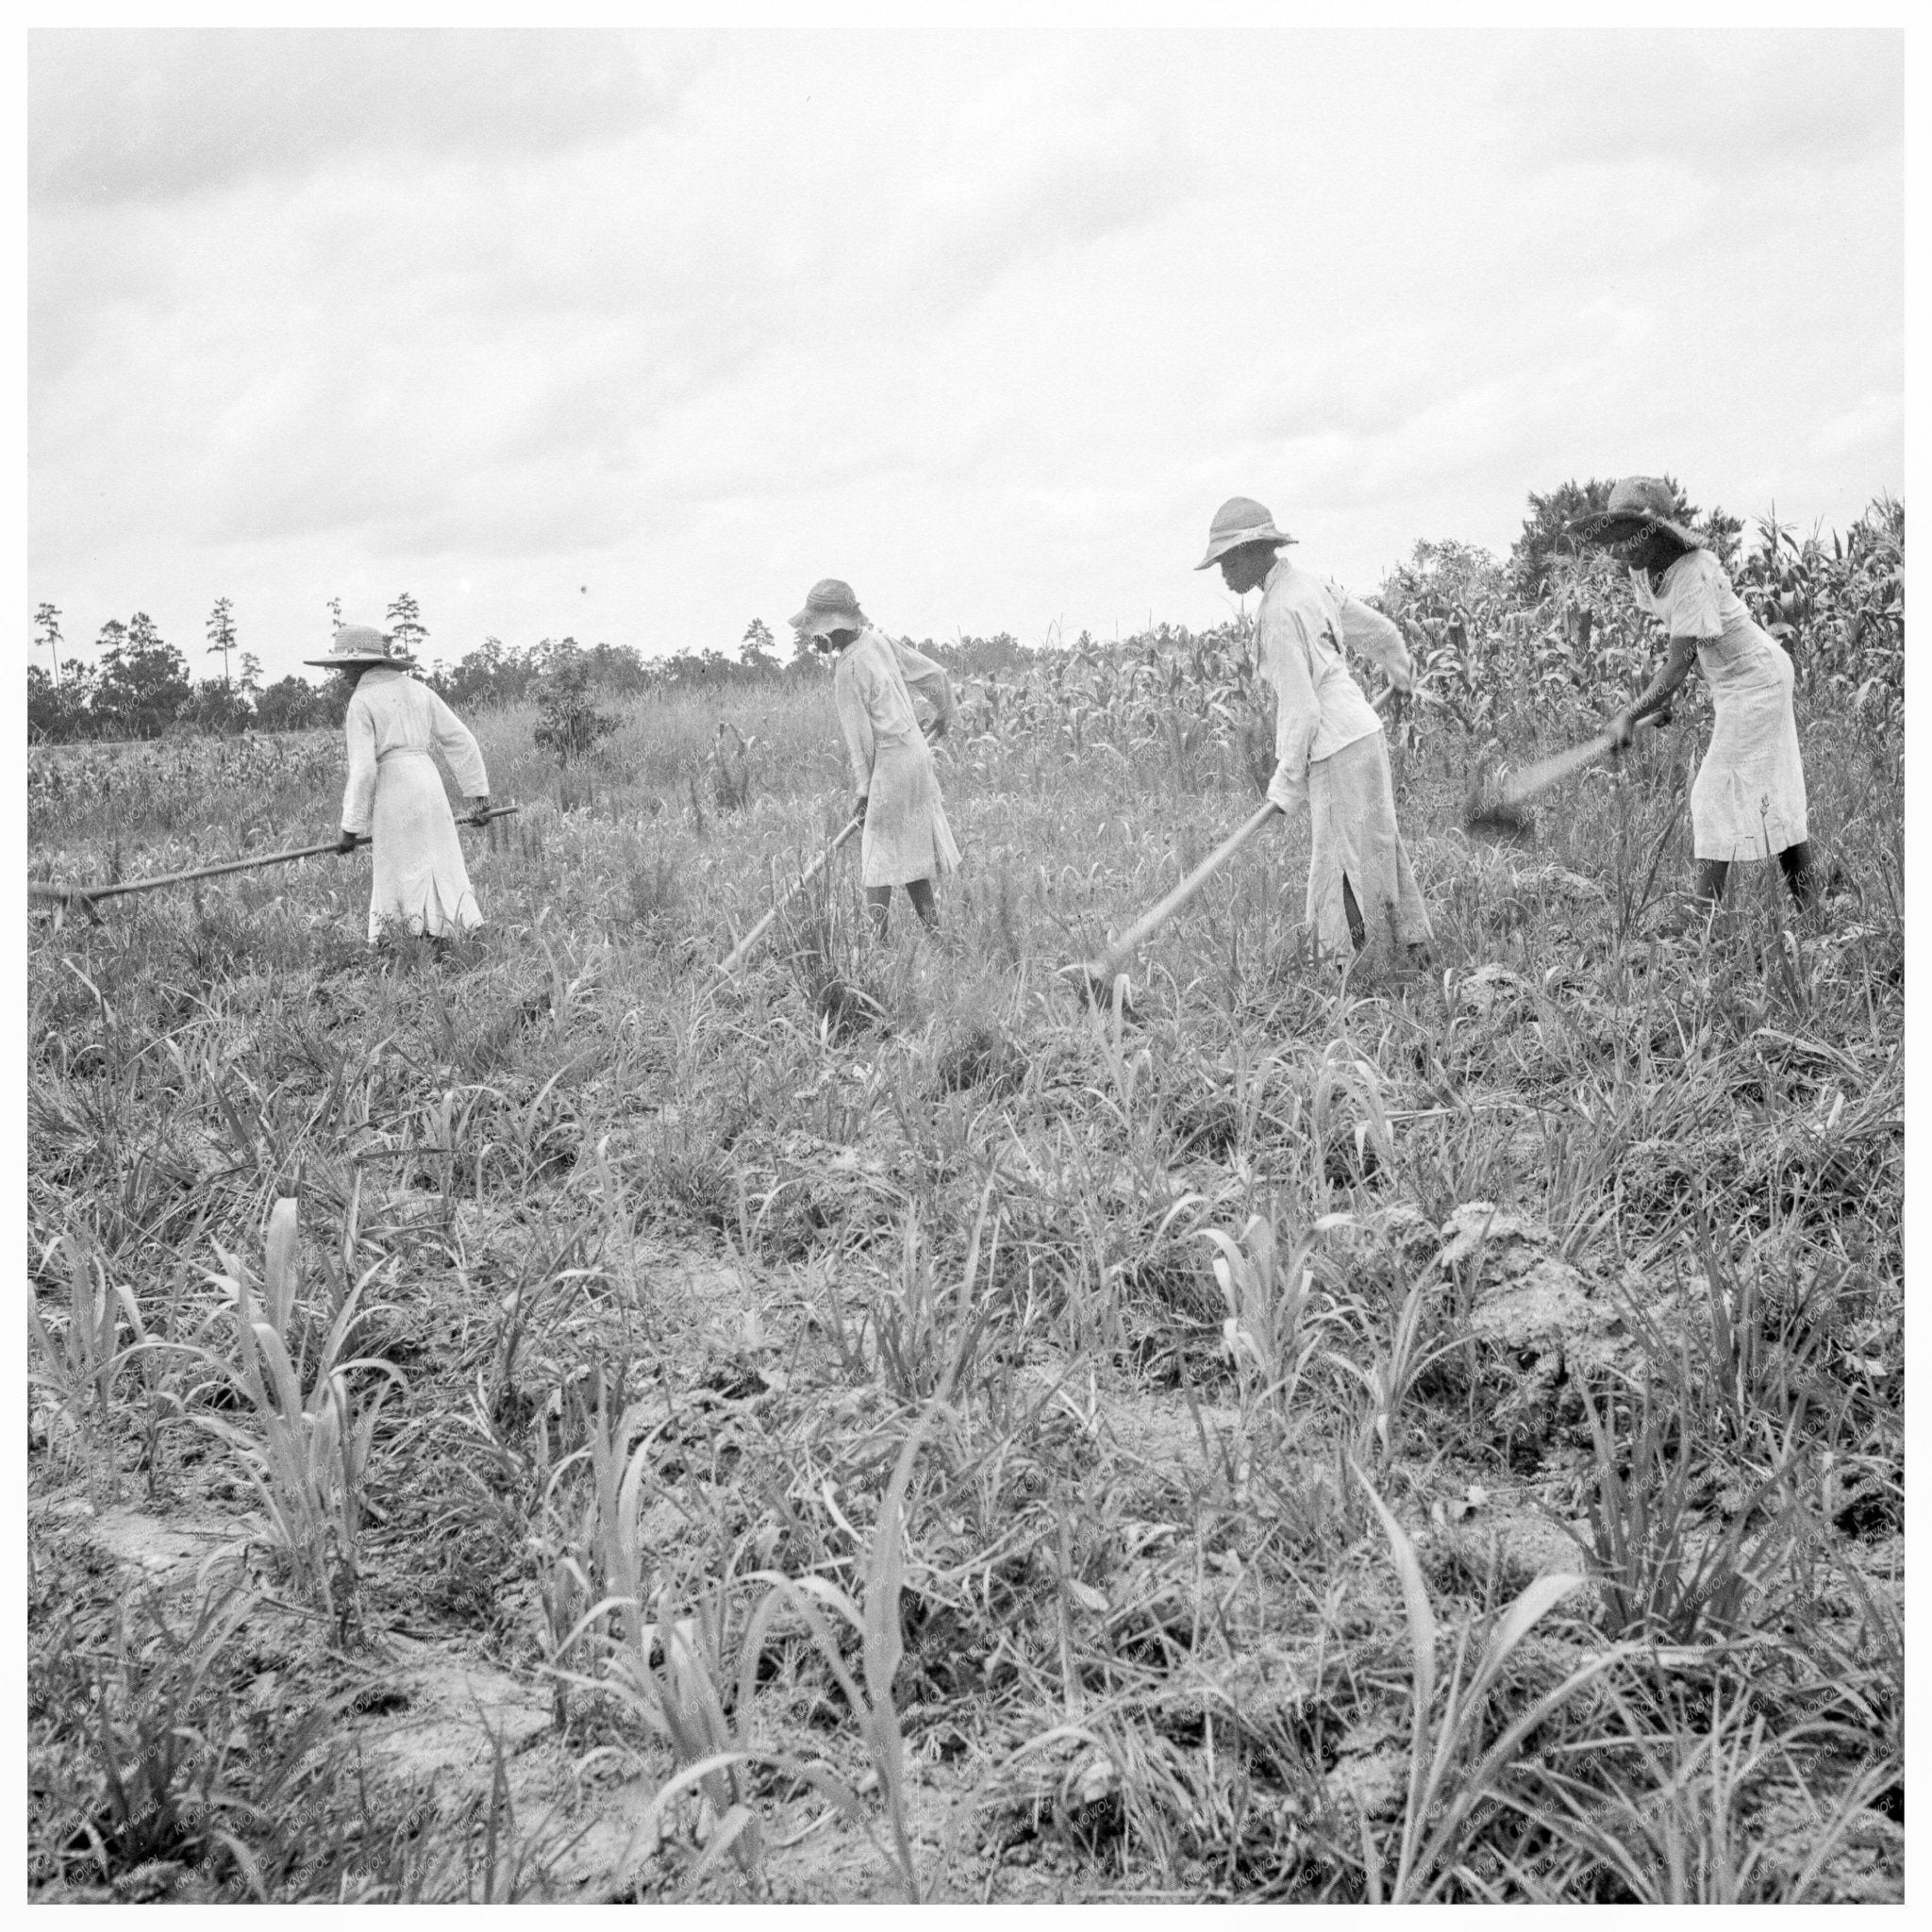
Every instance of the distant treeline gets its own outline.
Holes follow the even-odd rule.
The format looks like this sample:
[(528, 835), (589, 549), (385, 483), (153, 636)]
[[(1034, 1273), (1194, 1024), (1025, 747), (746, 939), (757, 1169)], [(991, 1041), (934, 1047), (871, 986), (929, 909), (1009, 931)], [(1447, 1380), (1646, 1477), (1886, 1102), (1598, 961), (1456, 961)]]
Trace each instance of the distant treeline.
[[(27, 671), (28, 742), (291, 731), (340, 724), (350, 688), (326, 671), (314, 680), (292, 675), (264, 685), (257, 659), (237, 646), (225, 599), (210, 621), (210, 636), (226, 636), (208, 648), (224, 656), (224, 675), (196, 680), (188, 658), (142, 611), (102, 626), (94, 662), (61, 655), (60, 611), (43, 603), (37, 612), (34, 643), (50, 654), (51, 669), (31, 662)], [(399, 598), (390, 612), (391, 626), (418, 658), (420, 676), (462, 713), (535, 700), (566, 661), (580, 665), (586, 685), (602, 693), (617, 695), (710, 689), (821, 675), (796, 644), (790, 661), (780, 661), (769, 627), (755, 620), (734, 658), (715, 649), (646, 658), (632, 646), (546, 638), (520, 651), (492, 636), (452, 663), (425, 657), (426, 632), (411, 600)], [(962, 637), (946, 644), (924, 640), (917, 646), (961, 676), (1007, 669), (1031, 655), (1005, 633), (990, 638)]]
[[(92, 663), (63, 655), (59, 608), (42, 602), (35, 613), (34, 646), (50, 659), (28, 668), (28, 741), (152, 738), (173, 733), (281, 732), (340, 724), (348, 690), (335, 674), (262, 683), (258, 659), (241, 648), (231, 600), (220, 599), (207, 620), (205, 654), (221, 658), (222, 675), (195, 680), (190, 661), (142, 611), (102, 626)], [(1677, 521), (1695, 528), (1727, 569), (1756, 615), (1803, 660), (1824, 666), (1864, 704), (1886, 692), (1902, 701), (1904, 505), (1881, 496), (1841, 538), (1800, 537), (1772, 518), (1759, 519), (1757, 543), (1746, 548), (1741, 521), (1716, 508), (1701, 513), (1670, 478)], [(1421, 542), (1375, 593), (1412, 630), (1411, 646), (1449, 650), (1474, 677), (1466, 647), (1508, 617), (1558, 637), (1563, 659), (1551, 673), (1574, 675), (1598, 625), (1642, 628), (1618, 565), (1602, 552), (1580, 551), (1569, 529), (1577, 515), (1605, 507), (1611, 485), (1594, 477), (1527, 497), (1528, 515), (1506, 559), (1459, 541)], [(715, 648), (648, 658), (630, 646), (545, 638), (521, 651), (491, 636), (451, 664), (428, 653), (429, 632), (414, 598), (404, 591), (388, 607), (385, 628), (419, 660), (419, 675), (461, 712), (541, 700), (560, 681), (581, 705), (591, 691), (612, 696), (707, 690), (819, 675), (801, 639), (782, 659), (771, 626), (753, 619), (732, 656)], [(911, 641), (959, 678), (996, 675), (1058, 654), (1033, 651), (1006, 635)], [(1084, 633), (1067, 648), (1089, 652), (1095, 641)], [(1150, 637), (1188, 636), (1162, 625)]]

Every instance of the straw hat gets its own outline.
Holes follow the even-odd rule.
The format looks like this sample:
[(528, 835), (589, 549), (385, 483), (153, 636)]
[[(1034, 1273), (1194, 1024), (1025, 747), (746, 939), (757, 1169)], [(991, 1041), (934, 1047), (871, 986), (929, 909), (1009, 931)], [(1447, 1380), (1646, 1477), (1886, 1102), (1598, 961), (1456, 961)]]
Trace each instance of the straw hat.
[(331, 669), (347, 669), (364, 666), (383, 665), (400, 669), (412, 667), (416, 661), (405, 652), (393, 648), (389, 638), (372, 626), (352, 624), (335, 631), (330, 654), (302, 661), (307, 664)]
[(1615, 481), (1606, 509), (1571, 520), (1570, 533), (1585, 541), (1618, 544), (1648, 529), (1665, 528), (1689, 549), (1705, 548), (1703, 540), (1672, 517), (1675, 507), (1674, 491), (1662, 478), (1631, 475)]
[(838, 630), (865, 628), (868, 623), (850, 586), (841, 580), (826, 578), (814, 585), (808, 594), (804, 608), (790, 620), (792, 629), (810, 637), (821, 638)]
[(1271, 541), (1278, 545), (1296, 542), (1294, 539), (1276, 528), (1268, 508), (1253, 499), (1235, 497), (1224, 502), (1211, 522), (1208, 553), (1195, 568), (1202, 571), (1214, 565), (1226, 552), (1250, 542)]

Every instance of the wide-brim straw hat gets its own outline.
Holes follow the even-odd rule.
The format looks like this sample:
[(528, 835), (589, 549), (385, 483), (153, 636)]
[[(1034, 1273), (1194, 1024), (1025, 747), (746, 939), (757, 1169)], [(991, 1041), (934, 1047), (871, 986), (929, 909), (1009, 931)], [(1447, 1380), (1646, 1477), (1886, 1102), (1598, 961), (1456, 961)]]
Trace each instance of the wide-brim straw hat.
[(791, 627), (806, 636), (819, 638), (839, 630), (866, 628), (869, 622), (865, 617), (851, 588), (844, 581), (827, 578), (820, 581), (808, 592), (804, 608), (791, 619)]
[(305, 664), (337, 670), (376, 665), (404, 669), (412, 668), (416, 660), (406, 652), (392, 647), (391, 639), (372, 626), (354, 625), (339, 628), (334, 634), (331, 651), (325, 656), (303, 660)]
[(1678, 540), (1689, 550), (1705, 548), (1703, 539), (1674, 519), (1674, 492), (1661, 477), (1631, 476), (1615, 481), (1606, 508), (1572, 520), (1568, 526), (1570, 533), (1583, 541), (1605, 544), (1618, 544), (1649, 529), (1663, 528)]
[(1227, 500), (1216, 513), (1210, 525), (1209, 543), (1206, 556), (1195, 568), (1202, 571), (1212, 566), (1227, 552), (1251, 542), (1269, 541), (1278, 545), (1293, 543), (1297, 541), (1276, 527), (1269, 510), (1256, 500), (1237, 497)]

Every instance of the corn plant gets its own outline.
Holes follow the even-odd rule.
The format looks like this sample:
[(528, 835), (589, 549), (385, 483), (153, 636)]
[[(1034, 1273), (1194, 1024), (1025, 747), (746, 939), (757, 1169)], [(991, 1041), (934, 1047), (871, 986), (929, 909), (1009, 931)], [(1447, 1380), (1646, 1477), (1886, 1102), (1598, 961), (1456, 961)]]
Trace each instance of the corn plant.
[[(757, 1883), (763, 1857), (763, 1834), (742, 1772), (751, 1756), (730, 1722), (700, 1645), (697, 1620), (675, 1617), (660, 1555), (645, 1540), (642, 1524), (663, 1424), (645, 1429), (641, 1405), (630, 1405), (612, 1424), (601, 1388), (597, 1413), (585, 1447), (559, 1463), (546, 1492), (540, 1593), (546, 1668), (556, 1687), (559, 1722), (565, 1684), (612, 1690), (668, 1747), (688, 1782), (671, 1781), (678, 1793), (694, 1786), (711, 1807), (712, 1824), (705, 1851), (690, 1876), (692, 1884), (728, 1852), (747, 1880)], [(587, 1466), (590, 1483), (575, 1534), (558, 1497), (578, 1466)], [(723, 1609), (712, 1632), (714, 1657), (722, 1652)], [(653, 1821), (669, 1801), (661, 1791)]]
[[(229, 1651), (259, 1600), (219, 1571), (216, 1557), (198, 1575), (184, 1623), (174, 1617), (158, 1591), (116, 1606), (110, 1646), (74, 1657), (84, 1682), (92, 1784), (69, 1845), (84, 1844), (101, 1876), (109, 1878), (158, 1859), (193, 1859), (217, 1847), (226, 1852), (258, 1897), (263, 1890), (257, 1863), (241, 1833), (252, 1824), (251, 1781), (245, 1742), (220, 1680), (230, 1662)], [(295, 1740), (300, 1753), (313, 1739), (305, 1734)]]
[[(251, 1428), (216, 1414), (194, 1419), (231, 1448), (257, 1496), (257, 1530), (283, 1557), (306, 1591), (345, 1635), (359, 1580), (370, 1457), (383, 1403), (391, 1388), (408, 1386), (393, 1365), (375, 1357), (346, 1358), (350, 1337), (377, 1309), (358, 1309), (369, 1274), (347, 1293), (311, 1364), (305, 1350), (291, 1355), (299, 1284), (296, 1202), (284, 1197), (271, 1212), (260, 1306), (245, 1262), (217, 1243), (225, 1273), (209, 1276), (236, 1298), (235, 1357), (230, 1361), (201, 1346), (181, 1345), (244, 1397), (253, 1413)], [(358, 1398), (350, 1377), (364, 1370), (384, 1378), (371, 1398)]]
[(1393, 1143), (1383, 1097), (1383, 1081), (1375, 1067), (1342, 1040), (1332, 1040), (1325, 1045), (1316, 1075), (1310, 1108), (1317, 1144), (1324, 1147), (1343, 1128), (1354, 1144), (1356, 1171), (1366, 1172), (1370, 1149), (1382, 1168), (1393, 1159)]
[[(904, 1733), (893, 1685), (904, 1654), (901, 1611), (905, 1559), (905, 1506), (911, 1476), (927, 1434), (941, 1414), (953, 1376), (944, 1385), (922, 1413), (902, 1448), (887, 1488), (866, 1561), (862, 1597), (858, 1600), (819, 1575), (796, 1579), (774, 1573), (764, 1573), (772, 1588), (752, 1619), (744, 1642), (745, 1657), (755, 1665), (762, 1636), (782, 1604), (803, 1619), (814, 1647), (845, 1697), (875, 1772), (891, 1835), (889, 1854), (910, 1904), (927, 1897), (909, 1833)], [(858, 1638), (862, 1689), (844, 1662), (841, 1646), (824, 1612), (828, 1610)]]
[(1250, 1216), (1238, 1241), (1221, 1229), (1199, 1231), (1221, 1251), (1211, 1263), (1228, 1311), (1222, 1324), (1223, 1342), (1247, 1391), (1284, 1418), (1293, 1407), (1303, 1376), (1319, 1353), (1324, 1317), (1311, 1310), (1313, 1275), (1306, 1242), (1291, 1243), (1285, 1259), (1279, 1255), (1274, 1224), (1260, 1215)]
[[(592, 1686), (609, 1642), (625, 1651), (647, 1649), (650, 1624), (645, 1612), (654, 1554), (643, 1542), (641, 1527), (646, 1484), (657, 1457), (658, 1428), (643, 1430), (640, 1405), (627, 1405), (612, 1424), (606, 1391), (600, 1382), (596, 1412), (590, 1422), (586, 1442), (544, 1474), (534, 1541), (539, 1559), (538, 1585), (541, 1641), (559, 1728), (567, 1719), (566, 1688), (573, 1683)], [(569, 1498), (577, 1474), (588, 1473), (587, 1491), (574, 1509)], [(476, 1404), (484, 1431), (489, 1433), (487, 1406)]]
[(1826, 1804), (1812, 1802), (1804, 1865), (1787, 1879), (1774, 1875), (1753, 1809), (1766, 1780), (1790, 1772), (1801, 1755), (1858, 1751), (1860, 1735), (1828, 1724), (1774, 1725), (1749, 1682), (1649, 1686), (1636, 1695), (1611, 1676), (1604, 1680), (1604, 1723), (1565, 1741), (1537, 1775), (1525, 1814), (1576, 1857), (1569, 1890), (1583, 1874), (1615, 1883), (1632, 1902), (1652, 1905), (1797, 1903), (1816, 1897), (1825, 1867), (1861, 1836), (1874, 1818), (1873, 1806), (1901, 1773), (1901, 1760), (1886, 1753), (1857, 1765)]
[[(877, 1840), (859, 1795), (828, 1766), (761, 1746), (752, 1729), (758, 1663), (774, 1620), (783, 1608), (796, 1615), (848, 1701), (874, 1766), (893, 1836), (888, 1853), (912, 1899), (923, 1895), (906, 1819), (907, 1790), (903, 1740), (891, 1685), (903, 1652), (900, 1626), (905, 1495), (919, 1451), (940, 1407), (937, 1397), (910, 1434), (894, 1468), (868, 1558), (862, 1604), (821, 1577), (758, 1572), (743, 1580), (767, 1587), (737, 1647), (735, 1692), (729, 1707), (728, 1572), (709, 1591), (705, 1613), (677, 1617), (668, 1582), (652, 1591), (654, 1572), (638, 1528), (644, 1485), (658, 1452), (654, 1434), (625, 1454), (632, 1417), (600, 1430), (585, 1452), (593, 1474), (583, 1545), (555, 1561), (551, 1647), (558, 1657), (581, 1657), (586, 1640), (602, 1654), (596, 1674), (558, 1662), (549, 1667), (584, 1687), (610, 1690), (671, 1749), (678, 1770), (657, 1793), (641, 1828), (655, 1827), (678, 1798), (694, 1790), (708, 1802), (710, 1824), (704, 1852), (689, 1874), (691, 1885), (728, 1853), (749, 1883), (759, 1882), (767, 1838), (745, 1771), (758, 1763), (818, 1790)], [(863, 1692), (848, 1669), (825, 1610), (851, 1625), (861, 1641)], [(582, 1601), (600, 1581), (606, 1590), (569, 1630), (558, 1630), (562, 1606)], [(646, 1613), (647, 1591), (658, 1605), (655, 1616)]]
[[(974, 1228), (962, 1279), (948, 1295), (939, 1288), (929, 1246), (921, 1241), (915, 1217), (908, 1213), (903, 1229), (899, 1278), (893, 1289), (872, 1297), (871, 1317), (881, 1381), (897, 1399), (910, 1404), (927, 1400), (942, 1381), (952, 1381), (971, 1358), (988, 1317), (984, 1306), (975, 1307), (973, 1291), (988, 1207), (983, 1202), (980, 1220)], [(995, 1225), (986, 1271), (991, 1276), (997, 1249), (998, 1230)]]
[[(139, 1306), (129, 1288), (108, 1285), (104, 1261), (70, 1233), (59, 1243), (68, 1282), (68, 1319), (58, 1330), (48, 1324), (30, 1291), (28, 1300), (29, 1381), (52, 1397), (58, 1416), (79, 1448), (87, 1466), (91, 1489), (111, 1497), (118, 1493), (118, 1466), (112, 1438), (112, 1389), (118, 1369), (146, 1340)], [(121, 1324), (125, 1319), (134, 1340), (125, 1347), (121, 1343)]]
[(1513, 1715), (1485, 1746), (1486, 1720), (1492, 1694), (1509, 1659), (1536, 1625), (1585, 1580), (1577, 1574), (1544, 1574), (1532, 1581), (1504, 1612), (1466, 1677), (1471, 1628), (1461, 1629), (1439, 1711), (1437, 1706), (1439, 1625), (1415, 1549), (1366, 1475), (1351, 1465), (1384, 1529), (1403, 1591), (1410, 1652), (1410, 1752), (1403, 1817), (1395, 1834), (1393, 1874), (1387, 1874), (1390, 1846), (1377, 1844), (1365, 1816), (1358, 1823), (1370, 1902), (1420, 1903), (1440, 1896), (1455, 1877), (1457, 1855), (1506, 1802), (1501, 1787), (1524, 1740), (1616, 1661), (1616, 1651), (1600, 1651)]
[(1622, 1469), (1608, 1419), (1579, 1387), (1596, 1453), (1592, 1489), (1586, 1503), (1589, 1537), (1572, 1531), (1600, 1582), (1610, 1636), (1640, 1635), (1680, 1646), (1741, 1629), (1750, 1605), (1795, 1535), (1796, 1505), (1788, 1499), (1754, 1535), (1749, 1524), (1762, 1504), (1790, 1485), (1790, 1470), (1783, 1465), (1757, 1486), (1720, 1536), (1702, 1537), (1702, 1517), (1692, 1500), (1690, 1448), (1695, 1439), (1693, 1397), (1680, 1388), (1674, 1407), (1664, 1407), (1646, 1375), (1635, 1416), (1627, 1466)]
[(1424, 1341), (1424, 1321), (1439, 1290), (1427, 1274), (1419, 1274), (1411, 1284), (1396, 1315), (1391, 1339), (1367, 1368), (1337, 1350), (1328, 1351), (1329, 1360), (1361, 1385), (1368, 1398), (1362, 1414), (1360, 1453), (1376, 1447), (1378, 1467), (1386, 1467), (1397, 1454), (1401, 1410), (1413, 1385), (1424, 1372), (1456, 1345), (1451, 1340), (1426, 1349)]

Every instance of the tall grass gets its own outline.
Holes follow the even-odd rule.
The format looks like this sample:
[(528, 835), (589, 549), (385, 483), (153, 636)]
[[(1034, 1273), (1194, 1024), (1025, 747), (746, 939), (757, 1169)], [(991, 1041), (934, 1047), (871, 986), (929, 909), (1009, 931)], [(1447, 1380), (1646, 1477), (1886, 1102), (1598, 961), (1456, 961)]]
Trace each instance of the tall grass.
[[(29, 941), (32, 1494), (108, 1503), (131, 1457), (148, 1470), (152, 1513), (235, 1522), (255, 1540), (263, 1601), (208, 1636), (192, 1702), (212, 1712), (282, 1620), (334, 1634), (330, 1661), (283, 1673), (265, 1723), (340, 1744), (341, 1757), (219, 1757), (225, 1851), (166, 1882), (227, 1897), (541, 1896), (568, 1887), (569, 1838), (626, 1792), (633, 1851), (596, 1882), (625, 1896), (1112, 1894), (1324, 1900), (1890, 1896), (1900, 1885), (1903, 1784), (1903, 848), (1900, 747), (1882, 702), (1840, 716), (1823, 674), (1799, 706), (1817, 844), (1844, 876), (1828, 923), (1796, 922), (1771, 869), (1739, 868), (1733, 907), (1707, 933), (1659, 934), (1655, 912), (1689, 867), (1680, 744), (1665, 740), (1546, 800), (1531, 843), (1476, 844), (1458, 826), (1475, 771), (1555, 748), (1606, 693), (1434, 677), (1454, 697), (1399, 742), (1401, 815), (1438, 929), (1433, 978), (1374, 985), (1316, 960), (1298, 927), (1307, 831), (1272, 830), (1133, 962), (1132, 1007), (1076, 1008), (1054, 975), (1125, 925), (1250, 808), (1266, 721), (1233, 633), (1071, 655), (969, 685), (939, 768), (967, 868), (940, 889), (944, 935), (869, 943), (853, 866), (836, 863), (728, 983), (714, 964), (841, 819), (848, 784), (825, 686), (636, 702), (596, 751), (559, 769), (517, 710), (476, 719), (495, 791), (525, 809), (469, 848), (490, 927), (456, 955), (360, 945), (358, 862), (325, 859), (205, 892), (119, 901), (98, 927), (36, 925)], [(157, 754), (30, 798), (37, 865), (80, 879), (327, 826), (341, 751), (322, 740), (282, 772)], [(385, 1646), (414, 1637), (490, 1658), (546, 1697), (556, 1722), (527, 1753), (478, 1749), (489, 1781), (425, 1796), (354, 1772), (353, 1699), (408, 1693)], [(125, 1887), (146, 1843), (119, 1824), (62, 1864), (77, 1795), (36, 1811), (44, 1888)], [(34, 1597), (84, 1623), (120, 1589), (50, 1529)], [(92, 1792), (79, 1723), (50, 1691), (33, 1720), (48, 1793)], [(1472, 653), (1540, 649), (1534, 611), (1468, 625)], [(55, 1666), (52, 1608), (33, 1612), (35, 1670)]]

